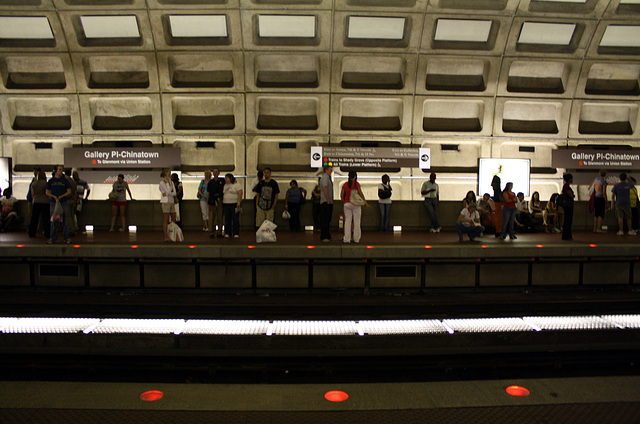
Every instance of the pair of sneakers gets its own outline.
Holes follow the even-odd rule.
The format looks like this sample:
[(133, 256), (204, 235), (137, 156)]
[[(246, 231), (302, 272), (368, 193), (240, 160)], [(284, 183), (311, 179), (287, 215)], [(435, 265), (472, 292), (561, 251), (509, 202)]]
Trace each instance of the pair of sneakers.
[(431, 228), (429, 231), (432, 233), (439, 233), (441, 229), (441, 227), (436, 228), (438, 229)]
[[(633, 236), (637, 235), (637, 232), (634, 230), (629, 230), (627, 234)], [(617, 232), (618, 237), (619, 236), (623, 236), (624, 234), (625, 233), (621, 230)]]

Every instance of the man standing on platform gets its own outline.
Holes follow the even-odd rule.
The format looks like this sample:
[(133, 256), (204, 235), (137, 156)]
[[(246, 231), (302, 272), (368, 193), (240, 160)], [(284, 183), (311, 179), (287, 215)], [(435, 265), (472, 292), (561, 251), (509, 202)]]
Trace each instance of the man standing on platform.
[(321, 235), (321, 240), (324, 242), (330, 242), (331, 238), (330, 230), (333, 208), (333, 183), (331, 179), (332, 170), (332, 166), (326, 165), (323, 168), (323, 173), (320, 178), (319, 184), (320, 196), (320, 201), (319, 220)]
[(72, 168), (65, 169), (65, 177), (69, 182), (71, 186), (71, 201), (69, 205), (68, 218), (70, 229), (71, 236), (75, 236), (75, 231), (77, 230), (76, 219), (77, 190), (77, 185), (76, 181), (72, 177)]
[[(71, 184), (69, 183), (64, 174), (62, 165), (57, 165), (55, 169), (53, 177), (46, 183), (46, 194), (50, 199), (50, 216), (53, 216), (57, 200), (63, 209), (62, 217), (64, 242), (68, 244), (72, 241), (69, 238), (69, 227), (68, 216), (69, 204), (68, 200), (72, 198)], [(52, 220), (50, 232), (50, 238), (47, 243), (50, 244), (57, 242), (58, 228), (58, 222)]]
[(431, 173), (429, 181), (426, 181), (421, 188), (421, 194), (424, 198), (424, 204), (431, 221), (431, 225), (430, 232), (435, 233), (440, 232), (441, 228), (438, 221), (438, 215), (437, 211), (439, 194), (439, 189), (438, 184), (435, 182), (436, 178), (436, 173)]
[[(78, 221), (78, 216), (81, 212), (84, 205), (88, 199), (91, 191), (88, 183), (80, 178), (78, 171), (72, 171), (73, 179), (77, 185), (76, 210), (76, 219), (74, 225), (77, 232), (79, 230)], [(83, 234), (86, 234), (86, 231), (82, 230)]]
[(256, 202), (256, 226), (260, 227), (262, 223), (266, 220), (274, 222), (275, 210), (280, 190), (276, 181), (271, 178), (271, 169), (267, 167), (263, 171), (264, 180), (258, 183), (258, 184), (254, 190), (257, 194), (255, 198)]
[(212, 171), (213, 176), (207, 185), (207, 199), (209, 210), (209, 229), (211, 238), (218, 237), (223, 237), (222, 231), (223, 225), (222, 217), (223, 215), (223, 208), (222, 201), (224, 186), (224, 179), (219, 178), (220, 172), (219, 168), (214, 168)]
[(630, 192), (634, 185), (627, 181), (627, 173), (621, 173), (619, 177), (620, 179), (620, 183), (616, 184), (611, 191), (612, 195), (612, 208), (615, 208), (616, 215), (618, 219), (619, 227), (618, 235), (624, 235), (623, 226), (626, 217), (628, 228), (628, 235), (636, 235), (636, 232), (632, 228), (631, 206), (630, 197)]

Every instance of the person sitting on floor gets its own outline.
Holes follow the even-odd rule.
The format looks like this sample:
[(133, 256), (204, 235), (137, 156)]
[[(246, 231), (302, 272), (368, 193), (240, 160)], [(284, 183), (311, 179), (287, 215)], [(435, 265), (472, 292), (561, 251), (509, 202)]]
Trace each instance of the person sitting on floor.
[(517, 230), (518, 232), (531, 233), (535, 233), (536, 231), (534, 224), (533, 219), (529, 211), (528, 202), (524, 199), (524, 195), (521, 191), (517, 194), (516, 209), (516, 218), (515, 218)]
[(5, 232), (11, 229), (13, 225), (18, 219), (18, 215), (15, 209), (15, 205), (17, 200), (12, 194), (12, 189), (13, 188), (9, 187), (4, 190), (4, 196), (1, 200), (1, 225), (0, 232)]
[(495, 234), (496, 232), (495, 220), (496, 216), (496, 208), (494, 200), (491, 197), (489, 193), (485, 193), (482, 197), (477, 204), (477, 210), (480, 215), (480, 221), (485, 228), (485, 232), (489, 234)]
[(458, 232), (460, 242), (463, 242), (463, 234), (467, 233), (469, 238), (472, 242), (477, 237), (482, 236), (485, 229), (480, 223), (480, 216), (476, 209), (476, 203), (470, 202), (467, 207), (462, 209), (456, 222), (456, 228)]
[(560, 195), (557, 193), (553, 193), (546, 205), (547, 218), (552, 220), (552, 233), (558, 233), (562, 232), (561, 226), (559, 228), (559, 223), (563, 222), (563, 212), (556, 203), (557, 197)]

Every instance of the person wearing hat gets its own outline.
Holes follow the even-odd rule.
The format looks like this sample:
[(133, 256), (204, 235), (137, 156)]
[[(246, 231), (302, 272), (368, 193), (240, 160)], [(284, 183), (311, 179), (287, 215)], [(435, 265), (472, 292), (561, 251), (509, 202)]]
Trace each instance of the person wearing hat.
[(431, 225), (430, 232), (435, 233), (440, 232), (441, 227), (440, 226), (438, 220), (437, 210), (439, 194), (439, 189), (438, 184), (435, 182), (436, 178), (436, 173), (431, 173), (429, 180), (424, 183), (421, 188), (421, 194), (424, 198), (424, 204), (431, 221)]

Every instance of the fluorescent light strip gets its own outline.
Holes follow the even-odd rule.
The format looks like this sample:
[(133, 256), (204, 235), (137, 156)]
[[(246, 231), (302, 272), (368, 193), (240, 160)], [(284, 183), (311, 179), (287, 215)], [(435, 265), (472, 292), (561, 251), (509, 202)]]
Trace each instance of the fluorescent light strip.
[(117, 334), (121, 333), (130, 334), (171, 334), (175, 332), (184, 325), (184, 320), (174, 319), (104, 319), (93, 331), (93, 333), (104, 334)]
[(356, 323), (352, 321), (274, 321), (273, 335), (295, 335), (299, 336), (324, 335), (352, 335), (357, 334), (357, 330)]
[(633, 26), (617, 25), (608, 25), (601, 40), (600, 45), (602, 47), (640, 47), (640, 25)]
[(492, 21), (487, 20), (471, 20), (449, 19), (437, 19), (434, 41), (473, 42), (488, 42)]
[(612, 329), (616, 328), (617, 326), (597, 316), (566, 317), (562, 316), (551, 316), (549, 317), (523, 317), (524, 321), (545, 330), (557, 331), (558, 330), (589, 330)]
[(138, 334), (192, 335), (311, 336), (334, 336), (338, 335), (365, 336), (409, 334), (480, 333), (495, 333), (535, 331), (567, 331), (635, 329), (640, 328), (640, 315), (607, 315), (603, 316), (555, 316), (453, 319), (437, 320), (410, 320), (308, 321), (278, 320), (271, 322), (264, 320), (202, 320), (162, 319), (74, 318), (0, 317), (0, 332), (5, 333), (27, 333), (40, 334), (57, 333)]
[(266, 333), (269, 322), (265, 320), (188, 320), (185, 325), (182, 334), (191, 335), (195, 334), (210, 335), (260, 335)]
[(33, 333), (37, 334), (56, 333), (77, 333), (94, 324), (100, 321), (99, 319), (87, 318), (19, 318), (7, 323), (2, 326), (2, 333)]
[(483, 333), (533, 331), (532, 327), (526, 323), (520, 318), (484, 318), (480, 319), (451, 319), (443, 320), (443, 324), (445, 324), (456, 332), (474, 332)]

